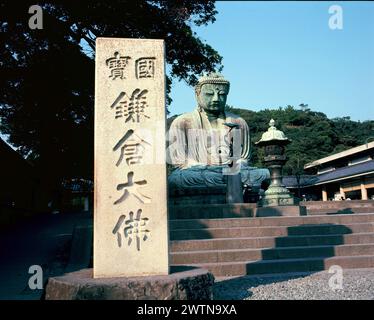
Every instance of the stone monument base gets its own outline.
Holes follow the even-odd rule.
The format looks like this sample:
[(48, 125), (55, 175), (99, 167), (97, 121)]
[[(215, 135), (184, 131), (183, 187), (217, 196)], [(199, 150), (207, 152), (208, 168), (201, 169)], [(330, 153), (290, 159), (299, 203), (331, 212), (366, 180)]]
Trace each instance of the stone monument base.
[(262, 198), (259, 202), (259, 206), (263, 207), (274, 206), (293, 206), (298, 205), (299, 201), (290, 194), (289, 193), (279, 194), (272, 194), (268, 195), (265, 191), (265, 197)]
[(258, 207), (256, 210), (255, 216), (258, 217), (282, 216), (298, 216), (305, 215), (307, 214), (306, 207), (302, 206), (294, 205), (291, 205), (287, 206), (276, 206), (262, 207)]
[(187, 267), (179, 267), (171, 270), (171, 274), (163, 276), (126, 277), (93, 279), (93, 269), (84, 269), (58, 277), (54, 277), (49, 279), (45, 289), (45, 299), (48, 300), (211, 300), (213, 297), (213, 292), (214, 276), (206, 270), (197, 268)]
[(169, 189), (169, 205), (189, 205), (212, 204), (226, 204), (226, 186), (218, 186), (216, 187), (192, 187)]
[[(234, 200), (234, 202), (227, 202), (227, 186), (221, 186), (219, 187), (194, 187), (173, 189), (169, 188), (169, 205), (202, 205), (217, 204), (240, 203), (257, 203), (259, 196), (259, 192), (257, 189), (253, 191), (254, 190), (245, 189), (244, 196), (241, 195)], [(239, 192), (242, 194), (242, 191)]]

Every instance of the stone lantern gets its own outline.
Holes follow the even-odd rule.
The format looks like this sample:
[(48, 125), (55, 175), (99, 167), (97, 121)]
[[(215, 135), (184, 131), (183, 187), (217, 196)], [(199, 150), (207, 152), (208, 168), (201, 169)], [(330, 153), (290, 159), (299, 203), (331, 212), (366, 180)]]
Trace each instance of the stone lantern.
[(291, 142), (282, 131), (278, 130), (275, 126), (275, 122), (272, 118), (269, 124), (270, 126), (268, 130), (264, 133), (259, 141), (254, 143), (260, 147), (264, 147), (265, 154), (264, 161), (270, 172), (271, 180), (270, 186), (268, 188), (265, 192), (265, 194), (259, 202), (259, 207), (286, 206), (292, 206), (297, 204), (296, 201), (289, 191), (282, 183), (282, 169), (287, 160), (285, 153), (285, 146)]

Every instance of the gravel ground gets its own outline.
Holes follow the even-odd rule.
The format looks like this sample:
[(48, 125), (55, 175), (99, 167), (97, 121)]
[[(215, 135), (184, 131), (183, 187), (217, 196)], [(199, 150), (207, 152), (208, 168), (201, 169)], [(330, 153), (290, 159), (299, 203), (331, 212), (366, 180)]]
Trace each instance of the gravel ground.
[(230, 300), (316, 300), (374, 300), (374, 269), (348, 269), (343, 271), (342, 289), (337, 288), (334, 290), (328, 285), (334, 281), (329, 279), (335, 275), (326, 271), (305, 275), (300, 274), (272, 276), (248, 276), (232, 278), (217, 278), (214, 290), (214, 300), (221, 300), (225, 299)]

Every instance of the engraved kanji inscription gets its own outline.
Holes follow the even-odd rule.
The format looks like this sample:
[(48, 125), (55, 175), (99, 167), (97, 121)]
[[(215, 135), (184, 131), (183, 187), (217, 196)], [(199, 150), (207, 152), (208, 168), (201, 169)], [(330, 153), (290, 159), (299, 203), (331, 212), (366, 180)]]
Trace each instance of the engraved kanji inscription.
[(138, 186), (143, 186), (147, 184), (147, 180), (143, 180), (133, 181), (134, 173), (132, 171), (127, 174), (127, 181), (126, 183), (118, 184), (117, 186), (117, 190), (119, 191), (123, 190), (123, 195), (113, 203), (116, 205), (123, 202), (130, 194), (137, 198), (141, 203), (149, 203), (151, 202), (151, 198), (145, 195), (139, 190), (141, 188)]
[(115, 80), (116, 78), (125, 79), (125, 69), (128, 64), (128, 61), (132, 58), (128, 56), (120, 56), (120, 52), (115, 52), (113, 57), (110, 58), (106, 60), (106, 64), (109, 68), (110, 72), (109, 78), (112, 78), (112, 80)]
[(115, 109), (115, 119), (123, 118), (127, 122), (131, 121), (134, 122), (140, 122), (144, 118), (151, 118), (146, 114), (146, 110), (148, 106), (146, 93), (147, 95), (148, 90), (135, 89), (130, 96), (123, 92), (120, 93), (111, 106), (112, 109)]
[(149, 220), (148, 218), (141, 218), (142, 210), (138, 208), (137, 213), (135, 218), (134, 214), (131, 210), (129, 213), (129, 217), (126, 221), (126, 215), (121, 215), (118, 220), (112, 232), (113, 234), (117, 236), (117, 241), (118, 247), (122, 247), (122, 228), (124, 222), (125, 224), (123, 231), (125, 238), (128, 238), (128, 246), (130, 246), (134, 238), (136, 239), (137, 250), (140, 251), (140, 244), (141, 240), (146, 241), (150, 234), (150, 230), (146, 228), (146, 226)]
[(147, 147), (151, 144), (138, 135), (134, 133), (134, 130), (130, 129), (125, 134), (116, 144), (113, 148), (113, 151), (116, 151), (120, 149), (120, 155), (118, 160), (115, 166), (119, 166), (122, 162), (124, 158), (128, 166), (136, 164), (141, 164), (143, 159), (144, 153)]
[(143, 58), (137, 59), (135, 63), (136, 73), (136, 77), (137, 79), (148, 78), (154, 78), (155, 68), (155, 57), (146, 57), (148, 58)]

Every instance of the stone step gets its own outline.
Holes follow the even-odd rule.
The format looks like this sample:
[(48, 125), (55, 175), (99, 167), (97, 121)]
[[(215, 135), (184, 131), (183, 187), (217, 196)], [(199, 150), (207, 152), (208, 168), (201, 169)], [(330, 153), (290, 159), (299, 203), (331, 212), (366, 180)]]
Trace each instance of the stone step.
[(258, 249), (246, 249), (224, 250), (193, 251), (179, 252), (175, 252), (171, 253), (171, 264), (181, 264), (208, 263), (229, 262), (267, 260), (305, 258), (322, 257), (343, 256), (374, 255), (374, 243), (370, 243), (368, 244), (359, 244), (332, 246), (315, 246), (311, 247), (305, 246)]
[(284, 247), (307, 246), (335, 245), (350, 244), (357, 244), (374, 243), (374, 233), (371, 232), (367, 233), (340, 234), (320, 235), (308, 235), (290, 236), (279, 238), (274, 236), (268, 237), (252, 237), (230, 238), (205, 239), (201, 240), (177, 240), (171, 241), (170, 246), (171, 252), (191, 251), (212, 250), (239, 249)]
[(216, 218), (224, 218), (247, 217), (255, 216), (254, 215), (256, 208), (256, 203), (238, 203), (236, 204), (212, 204), (190, 205), (173, 205), (169, 206), (169, 219), (198, 219), (203, 218), (207, 219)]
[(281, 237), (286, 237), (296, 235), (319, 235), (336, 234), (363, 233), (374, 232), (374, 223), (370, 222), (358, 223), (342, 225), (330, 224), (316, 224), (312, 225), (290, 226), (257, 227), (233, 227), (217, 228), (195, 229), (182, 229), (170, 231), (170, 240), (176, 240), (201, 239), (224, 238), (260, 237), (272, 236)]
[(353, 210), (358, 208), (362, 208), (366, 207), (374, 209), (374, 201), (370, 200), (352, 200), (350, 201), (314, 201), (300, 202), (300, 205), (306, 206), (309, 211), (315, 211), (320, 210), (318, 211), (327, 210), (333, 210), (338, 211), (343, 210), (348, 208)]
[[(234, 204), (212, 204), (190, 205), (169, 205), (169, 219), (185, 220), (186, 219), (201, 219), (230, 218), (251, 217), (255, 217), (257, 205), (254, 203), (238, 203)], [(348, 214), (374, 213), (374, 201), (369, 201), (366, 203), (362, 204), (354, 202), (345, 202), (338, 205), (330, 201), (329, 203), (320, 202), (318, 205), (306, 203), (301, 205), (307, 207), (307, 215), (325, 215)]]
[(328, 270), (333, 265), (337, 265), (343, 268), (349, 269), (362, 268), (374, 268), (374, 255), (360, 255), (358, 256), (319, 257), (295, 259), (269, 260), (238, 262), (201, 263), (197, 264), (191, 264), (189, 265), (207, 269), (216, 277), (227, 276), (236, 276), (260, 274), (270, 274), (296, 272), (302, 272)]
[(359, 207), (355, 208), (347, 208), (336, 210), (338, 209), (333, 209), (309, 210), (307, 211), (307, 215), (328, 215), (347, 214), (356, 214), (367, 213), (371, 214), (374, 213), (374, 208), (372, 207)]
[(324, 224), (328, 223), (341, 224), (357, 223), (370, 222), (374, 222), (374, 214), (358, 214), (346, 215), (332, 215), (292, 217), (275, 217), (253, 218), (235, 218), (213, 219), (192, 219), (170, 220), (169, 223), (170, 230), (187, 229), (219, 228), (240, 227), (253, 227), (276, 226), (290, 226), (306, 224)]

